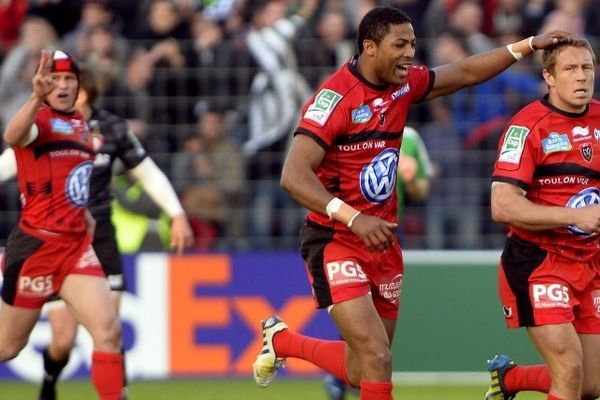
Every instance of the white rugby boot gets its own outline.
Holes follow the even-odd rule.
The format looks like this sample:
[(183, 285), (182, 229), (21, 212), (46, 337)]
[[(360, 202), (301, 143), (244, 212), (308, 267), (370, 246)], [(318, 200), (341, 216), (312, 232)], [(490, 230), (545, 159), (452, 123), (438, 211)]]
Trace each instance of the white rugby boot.
[(271, 316), (261, 322), (262, 326), (263, 340), (263, 346), (253, 365), (253, 374), (256, 384), (261, 387), (265, 387), (269, 386), (276, 376), (279, 368), (285, 366), (285, 359), (276, 356), (273, 346), (273, 338), (276, 333), (288, 328), (286, 324), (281, 319), (276, 316)]

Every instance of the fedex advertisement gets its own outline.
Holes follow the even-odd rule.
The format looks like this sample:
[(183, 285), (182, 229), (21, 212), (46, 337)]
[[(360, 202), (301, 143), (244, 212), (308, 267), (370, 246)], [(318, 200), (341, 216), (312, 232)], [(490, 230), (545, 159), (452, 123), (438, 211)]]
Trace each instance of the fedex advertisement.
[[(144, 253), (124, 257), (128, 290), (122, 297), (121, 315), (127, 372), (130, 379), (154, 379), (191, 376), (249, 376), (252, 372), (252, 364), (262, 345), (260, 321), (270, 315), (279, 315), (291, 329), (306, 335), (332, 339), (337, 337), (336, 330), (326, 311), (315, 309), (303, 262), (297, 253), (208, 254), (176, 256), (159, 253)], [(50, 326), (44, 312), (30, 338), (29, 343), (16, 359), (0, 365), (0, 379), (20, 379), (38, 381), (42, 376), (42, 350), (50, 341)], [(61, 377), (89, 377), (92, 342), (86, 331), (80, 327), (76, 346)], [(310, 376), (321, 373), (317, 368), (303, 361), (290, 359), (282, 374)]]

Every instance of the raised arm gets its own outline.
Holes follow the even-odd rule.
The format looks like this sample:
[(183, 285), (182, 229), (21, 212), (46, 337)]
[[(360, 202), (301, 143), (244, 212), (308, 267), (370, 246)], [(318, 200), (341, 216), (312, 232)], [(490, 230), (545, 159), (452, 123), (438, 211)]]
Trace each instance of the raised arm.
[(435, 80), (433, 88), (426, 98), (428, 100), (444, 95), (452, 93), (462, 88), (475, 85), (490, 79), (497, 75), (522, 58), (531, 54), (536, 50), (543, 49), (575, 36), (571, 33), (562, 31), (553, 31), (525, 39), (507, 46), (494, 49), (487, 52), (471, 56), (458, 61), (434, 68), (435, 74)]
[(33, 88), (32, 94), (25, 103), (8, 123), (3, 136), (4, 141), (11, 146), (23, 146), (29, 144), (37, 137), (37, 133), (31, 129), (34, 124), (37, 111), (45, 99), (54, 89), (56, 85), (51, 76), (52, 53), (42, 49), (42, 52), (40, 64), (32, 80)]

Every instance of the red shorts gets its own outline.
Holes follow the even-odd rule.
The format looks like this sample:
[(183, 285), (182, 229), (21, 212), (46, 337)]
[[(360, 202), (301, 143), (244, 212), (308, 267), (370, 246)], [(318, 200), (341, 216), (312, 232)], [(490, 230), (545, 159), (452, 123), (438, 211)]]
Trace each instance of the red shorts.
[(507, 324), (511, 328), (557, 324), (572, 323), (578, 333), (595, 334), (600, 333), (600, 256), (585, 262), (577, 262), (531, 245), (525, 244), (517, 239), (509, 238), (503, 252), (499, 270), (499, 291)]
[(104, 277), (103, 270), (91, 245), (92, 239), (87, 234), (69, 235), (44, 233), (21, 224), (14, 228), (9, 237), (2, 262), (2, 268), (4, 279), (2, 290), (2, 299), (8, 304), (19, 307), (30, 308), (41, 308), (48, 298), (60, 291), (63, 282), (68, 274), (78, 274)]
[(388, 319), (397, 319), (400, 302), (404, 267), (402, 253), (396, 239), (390, 248), (384, 253), (371, 253), (358, 236), (350, 233), (337, 233), (311, 224), (304, 227), (301, 233), (301, 252), (307, 269), (308, 277), (313, 289), (313, 297), (318, 308), (323, 308), (370, 293), (379, 315)]

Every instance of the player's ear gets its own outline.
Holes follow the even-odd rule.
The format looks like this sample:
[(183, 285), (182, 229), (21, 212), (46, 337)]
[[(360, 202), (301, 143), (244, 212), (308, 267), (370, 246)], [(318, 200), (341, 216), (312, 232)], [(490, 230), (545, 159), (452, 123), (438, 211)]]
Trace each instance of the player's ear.
[(545, 81), (549, 87), (553, 87), (555, 86), (554, 82), (554, 78), (551, 72), (546, 69), (544, 69), (542, 73), (543, 77)]

